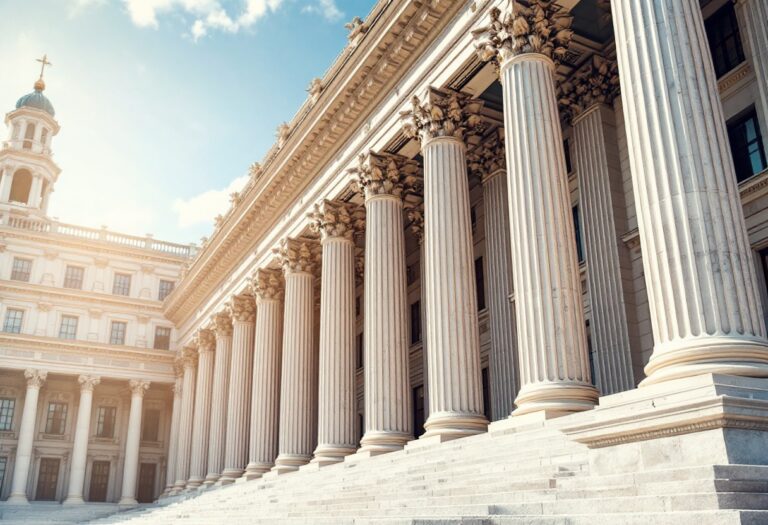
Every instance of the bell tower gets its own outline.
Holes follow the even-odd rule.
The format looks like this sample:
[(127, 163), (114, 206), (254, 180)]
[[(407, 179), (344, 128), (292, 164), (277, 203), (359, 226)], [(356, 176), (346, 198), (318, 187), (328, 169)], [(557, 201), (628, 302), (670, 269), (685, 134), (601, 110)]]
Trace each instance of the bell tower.
[(47, 210), (51, 194), (55, 183), (61, 170), (52, 159), (51, 143), (60, 128), (55, 118), (55, 111), (50, 101), (43, 93), (46, 87), (43, 78), (46, 66), (51, 66), (46, 55), (36, 61), (41, 63), (40, 77), (34, 84), (34, 91), (21, 97), (17, 102), (14, 110), (6, 114), (5, 123), (8, 128), (7, 140), (3, 141), (0, 153), (0, 222), (7, 223), (14, 218), (28, 218), (47, 219)]

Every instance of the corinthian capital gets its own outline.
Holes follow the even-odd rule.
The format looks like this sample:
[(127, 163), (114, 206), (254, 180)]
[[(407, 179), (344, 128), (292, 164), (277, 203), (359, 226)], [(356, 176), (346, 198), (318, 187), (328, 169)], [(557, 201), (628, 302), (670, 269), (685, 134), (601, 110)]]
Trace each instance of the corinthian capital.
[(301, 272), (314, 273), (316, 269), (319, 258), (319, 249), (315, 240), (298, 238), (300, 239), (285, 238), (281, 243), (280, 247), (273, 250), (278, 257), (284, 272)]
[(86, 391), (92, 392), (95, 386), (100, 383), (100, 377), (85, 375), (81, 375), (77, 378), (81, 388), (81, 392)]
[(315, 205), (314, 212), (309, 214), (313, 230), (320, 233), (323, 239), (338, 237), (353, 240), (354, 234), (362, 230), (364, 226), (363, 209), (355, 204), (337, 201), (325, 200)]
[(277, 270), (259, 269), (254, 276), (252, 282), (252, 290), (255, 297), (259, 300), (280, 300), (283, 293), (283, 281), (281, 272)]
[(484, 103), (477, 99), (472, 99), (467, 95), (453, 90), (441, 89), (430, 87), (423, 102), (415, 95), (411, 101), (411, 109), (401, 113), (404, 132), (409, 138), (418, 138), (423, 142), (438, 137), (451, 137), (463, 140), (465, 135), (468, 131), (478, 131), (482, 125), (482, 120), (478, 114)]
[(419, 202), (406, 207), (406, 215), (409, 221), (409, 225), (419, 244), (423, 244), (424, 236), (424, 209), (423, 200), (420, 200)]
[(419, 163), (404, 156), (386, 153), (377, 153), (370, 151), (358, 156), (358, 167), (350, 171), (357, 179), (358, 186), (364, 191), (366, 199), (379, 195), (392, 195), (401, 198), (405, 192), (418, 185), (420, 178)]
[(41, 388), (47, 377), (47, 372), (35, 369), (25, 369), (24, 375), (27, 381), (27, 387)]
[(211, 352), (215, 350), (216, 343), (215, 338), (215, 334), (213, 330), (209, 329), (200, 329), (197, 333), (196, 338), (198, 346), (198, 352)]
[(212, 319), (215, 333), (216, 336), (221, 337), (231, 336), (233, 331), (232, 320), (229, 310), (227, 309), (213, 315)]
[(248, 295), (237, 295), (232, 298), (231, 307), (232, 317), (235, 321), (249, 323), (253, 323), (255, 319), (255, 304), (252, 296)]
[(593, 55), (591, 60), (584, 66), (580, 68), (566, 81), (559, 85), (559, 101), (562, 115), (566, 121), (571, 121), (589, 108), (597, 104), (605, 104), (610, 105), (618, 95), (620, 88), (618, 67), (616, 61), (605, 58), (599, 55)]
[(197, 351), (196, 347), (192, 346), (185, 346), (181, 351), (177, 358), (180, 364), (185, 371), (189, 368), (193, 368), (196, 366), (197, 356)]
[(478, 177), (484, 181), (496, 173), (506, 169), (506, 157), (503, 130), (499, 129), (485, 140), (468, 152), (467, 156), (468, 164), (468, 168), (471, 174)]
[(515, 0), (508, 0), (507, 6), (502, 10), (493, 7), (490, 12), (490, 23), (486, 26), (472, 31), (478, 56), (484, 61), (495, 60), (501, 63), (517, 55), (530, 54), (542, 54), (559, 63), (565, 56), (574, 31), (570, 29), (573, 17), (554, 0), (529, 0), (527, 5)]
[(137, 395), (143, 397), (146, 391), (150, 387), (150, 382), (145, 380), (129, 380), (129, 387), (133, 395)]

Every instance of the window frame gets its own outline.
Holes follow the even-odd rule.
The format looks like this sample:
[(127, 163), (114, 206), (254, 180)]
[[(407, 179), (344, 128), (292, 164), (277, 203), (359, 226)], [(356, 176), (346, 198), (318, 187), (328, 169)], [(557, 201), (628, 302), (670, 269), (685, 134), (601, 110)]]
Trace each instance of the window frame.
[[(742, 38), (734, 4), (730, 0), (726, 2), (704, 21), (705, 31), (716, 78), (720, 79), (735, 69), (746, 60)], [(731, 51), (735, 52), (735, 57), (729, 56), (729, 44), (735, 44), (735, 48)]]
[[(25, 310), (18, 308), (12, 307), (8, 307), (5, 313), (3, 325), (3, 332), (5, 333), (18, 334), (22, 333), (23, 326), (25, 314)], [(9, 330), (9, 321), (11, 312), (17, 313), (21, 314), (18, 317), (18, 324), (16, 323), (16, 319), (14, 319), (13, 326), (14, 329)]]
[(2, 397), (0, 400), (0, 432), (4, 431), (8, 432), (13, 431), (13, 427), (16, 404), (16, 398)]
[[(142, 415), (141, 436), (141, 442), (157, 442), (160, 440), (161, 410), (154, 408), (145, 408)], [(154, 431), (153, 436), (147, 436), (147, 429), (152, 427), (147, 426), (147, 422), (154, 421)], [(154, 419), (151, 419), (147, 416), (152, 413)], [(149, 437), (153, 437), (153, 439), (146, 439)]]
[[(58, 335), (59, 339), (72, 340), (77, 339), (77, 332), (79, 325), (79, 317), (75, 315), (67, 314), (62, 314), (60, 319), (59, 328), (59, 333)], [(64, 333), (65, 324), (65, 320), (74, 320), (74, 325), (71, 332)]]
[[(159, 325), (155, 326), (153, 345), (153, 349), (170, 350), (170, 343), (172, 330), (171, 327)], [(167, 337), (167, 340), (165, 346), (159, 346), (158, 343), (159, 337)], [(167, 329), (167, 336), (158, 336), (158, 331)]]
[[(158, 287), (158, 300), (163, 301), (166, 297), (172, 293), (175, 288), (175, 281), (170, 280), (166, 279), (160, 279)], [(164, 283), (166, 285), (165, 288), (169, 288), (166, 290), (164, 290)], [(170, 284), (170, 287), (166, 286)]]
[[(110, 321), (109, 344), (116, 345), (125, 345), (127, 330), (128, 323), (125, 321), (115, 320)], [(116, 325), (122, 325), (122, 338), (118, 341), (115, 337), (115, 329)]]
[[(113, 280), (112, 295), (122, 296), (126, 297), (130, 297), (131, 288), (132, 284), (132, 275), (129, 273), (119, 272), (115, 272), (113, 276)], [(127, 279), (127, 287), (122, 285), (126, 283), (123, 283), (118, 284), (119, 280), (123, 279), (123, 278)]]
[[(50, 435), (64, 435), (66, 432), (66, 427), (68, 412), (68, 403), (59, 401), (49, 401), (48, 405), (48, 409), (46, 413), (46, 420), (44, 429), (44, 433)], [(59, 416), (57, 419), (55, 407), (61, 407)], [(55, 424), (57, 428), (53, 428)]]
[[(109, 405), (102, 405), (97, 408), (95, 437), (110, 439), (114, 438), (115, 434), (117, 418), (117, 407)], [(104, 432), (107, 427), (110, 431), (108, 435)], [(107, 414), (111, 414), (111, 419), (107, 417)], [(108, 427), (106, 424), (108, 422), (112, 425)]]
[[(14, 256), (12, 266), (10, 280), (20, 282), (30, 282), (33, 262), (31, 258)], [(27, 267), (25, 271), (17, 268), (17, 263), (27, 263)], [(25, 276), (25, 278), (20, 278), (18, 275)]]
[[(726, 122), (730, 153), (733, 161), (735, 175), (738, 184), (739, 184), (764, 171), (768, 166), (768, 159), (766, 158), (765, 145), (756, 108), (753, 104)], [(755, 138), (750, 142), (746, 136), (746, 131), (738, 135), (745, 136), (745, 140), (743, 144), (734, 145), (734, 139), (739, 138), (735, 135), (742, 129), (744, 129), (749, 121), (753, 121), (754, 127)], [(755, 171), (752, 167), (752, 156), (749, 150), (752, 145), (757, 145), (757, 153), (762, 163), (762, 169)], [(740, 164), (749, 165), (750, 169), (750, 173), (740, 171)], [(743, 156), (737, 156), (737, 154), (743, 154)], [(737, 145), (739, 150), (735, 150)]]
[[(82, 290), (84, 282), (85, 268), (82, 266), (66, 264), (65, 273), (64, 278), (63, 287), (69, 289)], [(79, 281), (75, 281), (70, 274), (70, 270), (78, 270), (80, 273), (79, 277)], [(72, 285), (73, 282), (77, 282), (77, 286)]]

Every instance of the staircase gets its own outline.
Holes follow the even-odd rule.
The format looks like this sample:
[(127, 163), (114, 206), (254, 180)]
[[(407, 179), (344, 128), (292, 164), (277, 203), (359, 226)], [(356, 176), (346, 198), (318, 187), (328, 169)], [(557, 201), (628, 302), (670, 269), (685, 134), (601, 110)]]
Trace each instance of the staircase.
[(32, 502), (28, 505), (9, 505), (5, 503), (0, 503), (0, 521), (4, 525), (11, 525), (66, 524), (84, 523), (101, 517), (114, 515), (119, 509), (118, 505), (113, 503), (90, 503), (83, 505), (64, 506), (56, 502)]
[(596, 476), (590, 475), (587, 447), (570, 441), (558, 430), (568, 418), (560, 418), (544, 426), (522, 429), (495, 425), (492, 432), (441, 444), (436, 439), (415, 441), (402, 451), (374, 457), (354, 456), (340, 464), (323, 467), (307, 465), (297, 472), (277, 476), (271, 473), (261, 479), (168, 498), (153, 506), (110, 516), (93, 523), (168, 524), (173, 523), (196, 524), (368, 524), (409, 525), (424, 524), (566, 524), (570, 525), (637, 524), (755, 525), (768, 523), (768, 466), (710, 465), (660, 471)]

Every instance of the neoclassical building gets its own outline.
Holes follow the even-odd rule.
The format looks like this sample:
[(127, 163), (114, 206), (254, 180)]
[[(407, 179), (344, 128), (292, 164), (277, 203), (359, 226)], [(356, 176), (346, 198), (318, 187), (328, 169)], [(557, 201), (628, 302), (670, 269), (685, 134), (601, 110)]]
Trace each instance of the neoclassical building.
[[(350, 22), (348, 44), (323, 77), (312, 81), (306, 101), (291, 120), (279, 127), (275, 145), (250, 170), (251, 176), (162, 305), (162, 317), (175, 329), (177, 375), (172, 404), (163, 502), (179, 502), (201, 519), (220, 504), (235, 512), (225, 492), (240, 486), (242, 518), (320, 517), (420, 516), (436, 504), (434, 489), (440, 482), (458, 492), (480, 490), (498, 514), (568, 514), (542, 502), (534, 509), (498, 506), (513, 497), (483, 468), (525, 488), (546, 479), (541, 498), (545, 503), (584, 486), (585, 512), (622, 512), (587, 490), (621, 473), (628, 484), (620, 506), (645, 505), (650, 495), (689, 489), (662, 486), (698, 468), (726, 481), (697, 484), (697, 499), (671, 501), (658, 511), (748, 510), (765, 519), (768, 454), (768, 342), (766, 335), (768, 248), (768, 150), (760, 132), (768, 128), (768, 6), (764, 0), (531, 0), (423, 1), (379, 1), (366, 19)], [(503, 469), (507, 440), (537, 462), (511, 474)], [(332, 502), (345, 494), (339, 486), (378, 504), (345, 510)], [(477, 479), (455, 473), (445, 456), (456, 463), (476, 459)], [(280, 490), (285, 487), (328, 495), (322, 506)], [(384, 486), (424, 494), (422, 499), (386, 499)], [(438, 515), (467, 516), (476, 508), (454, 506)], [(159, 513), (146, 516), (147, 523), (173, 519)], [(742, 514), (711, 515), (706, 519), (741, 519)], [(637, 487), (658, 481), (649, 495)], [(419, 470), (442, 477), (412, 478)], [(539, 436), (552, 448), (533, 446)]]

